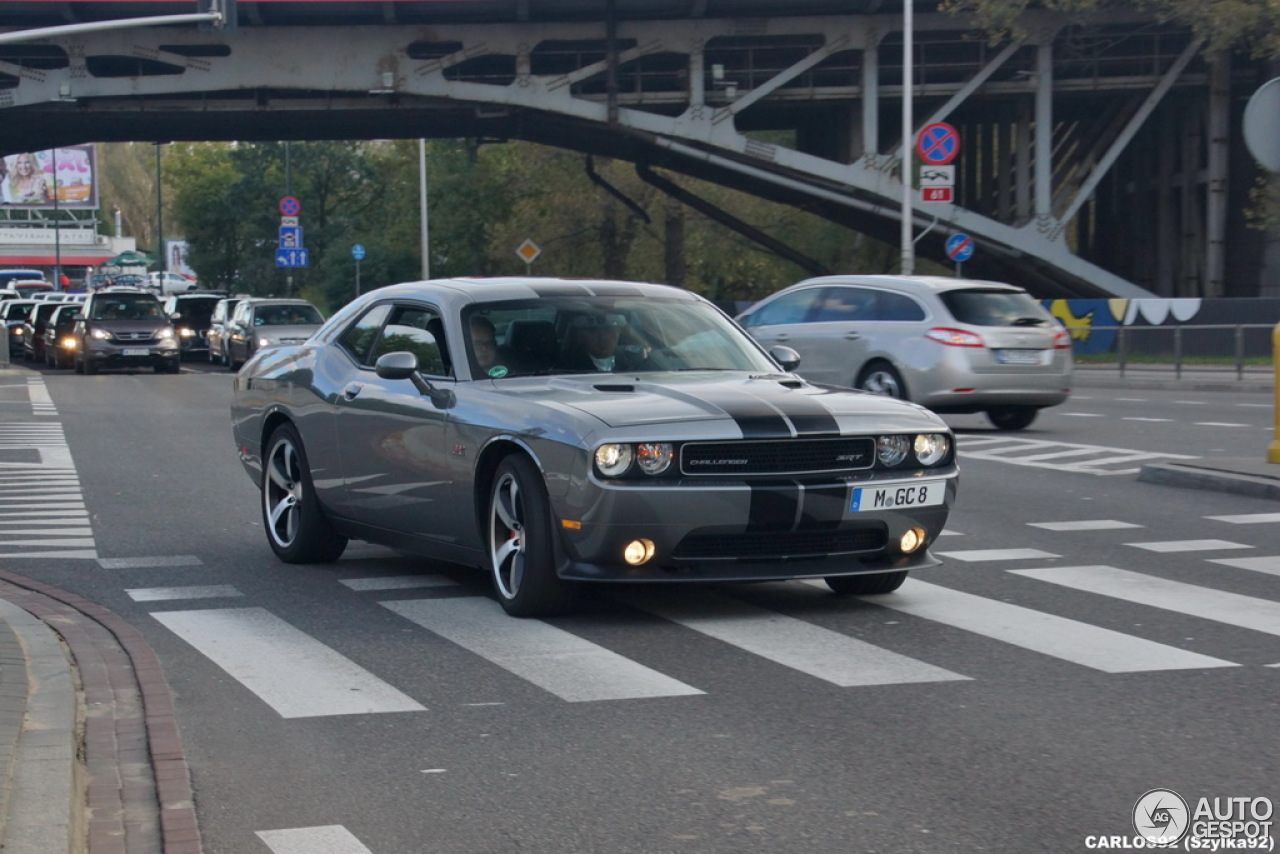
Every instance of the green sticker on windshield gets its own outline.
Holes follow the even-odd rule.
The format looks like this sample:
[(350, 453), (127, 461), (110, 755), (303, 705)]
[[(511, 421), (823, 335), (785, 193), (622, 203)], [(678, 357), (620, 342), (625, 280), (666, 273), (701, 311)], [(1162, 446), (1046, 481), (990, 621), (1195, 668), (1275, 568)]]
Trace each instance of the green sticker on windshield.
[(508, 373), (508, 369), (506, 366), (498, 365), (491, 367), (488, 371), (488, 376), (492, 378), (500, 378), (505, 377)]

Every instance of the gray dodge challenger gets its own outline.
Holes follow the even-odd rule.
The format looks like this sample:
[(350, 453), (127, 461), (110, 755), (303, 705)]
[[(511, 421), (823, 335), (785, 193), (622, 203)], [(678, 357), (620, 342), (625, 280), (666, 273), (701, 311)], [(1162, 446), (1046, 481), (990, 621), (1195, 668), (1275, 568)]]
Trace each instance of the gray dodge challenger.
[(236, 375), (231, 415), (234, 439), (243, 466), (258, 487), (268, 543), (282, 562), (332, 563), (353, 538), (487, 571), (500, 604), (513, 616), (545, 616), (567, 611), (586, 582), (737, 582), (821, 577), (836, 594), (876, 594), (898, 589), (910, 569), (938, 565), (928, 550), (943, 529), (957, 490), (954, 435), (939, 417), (910, 402), (806, 382), (793, 373), (800, 358), (785, 346), (766, 351), (711, 302), (686, 290), (658, 284), (523, 277), (423, 281), (388, 286), (362, 295), (336, 313), (306, 342), (259, 351)]

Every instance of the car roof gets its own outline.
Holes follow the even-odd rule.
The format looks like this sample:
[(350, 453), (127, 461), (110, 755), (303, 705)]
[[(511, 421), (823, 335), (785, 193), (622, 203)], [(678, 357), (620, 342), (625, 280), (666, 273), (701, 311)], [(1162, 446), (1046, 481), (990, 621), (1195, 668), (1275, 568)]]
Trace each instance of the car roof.
[(891, 287), (909, 291), (927, 291), (933, 293), (976, 288), (1006, 290), (1012, 292), (1025, 292), (1025, 288), (1003, 282), (942, 276), (878, 274), (837, 274), (806, 279), (786, 289), (826, 285), (848, 285), (853, 284)]
[(693, 292), (672, 285), (604, 279), (584, 279), (516, 276), (486, 278), (472, 277), (406, 282), (387, 286), (367, 293), (395, 297), (419, 294), (424, 288), (450, 292), (474, 301), (489, 301), (536, 298), (543, 296), (623, 296), (627, 295), (682, 299), (697, 301), (704, 299)]

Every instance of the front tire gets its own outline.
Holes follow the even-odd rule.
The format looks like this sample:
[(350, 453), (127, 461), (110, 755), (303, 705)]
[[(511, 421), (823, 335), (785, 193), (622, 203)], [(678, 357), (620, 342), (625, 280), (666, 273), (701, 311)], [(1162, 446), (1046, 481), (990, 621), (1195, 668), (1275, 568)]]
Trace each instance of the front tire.
[(905, 569), (891, 572), (848, 576), (827, 577), (823, 580), (833, 592), (842, 595), (872, 595), (893, 592), (903, 585), (908, 573)]
[(875, 394), (900, 399), (908, 399), (907, 390), (901, 376), (897, 370), (887, 362), (879, 361), (867, 366), (859, 376), (855, 384), (856, 388)]
[(576, 602), (578, 586), (562, 580), (556, 576), (549, 501), (541, 476), (531, 460), (522, 455), (511, 455), (500, 463), (495, 474), (488, 505), (488, 549), (494, 590), (501, 605), (509, 615), (517, 617), (551, 616), (569, 611)]
[(283, 424), (273, 432), (267, 444), (262, 483), (262, 509), (264, 525), (270, 546), (280, 560), (296, 564), (336, 562), (345, 549), (348, 539), (333, 528), (318, 500), (301, 440), (293, 424)]
[(1038, 414), (1038, 409), (1030, 406), (1007, 406), (993, 408), (986, 411), (987, 417), (997, 429), (1005, 431), (1012, 431), (1024, 429), (1034, 421)]

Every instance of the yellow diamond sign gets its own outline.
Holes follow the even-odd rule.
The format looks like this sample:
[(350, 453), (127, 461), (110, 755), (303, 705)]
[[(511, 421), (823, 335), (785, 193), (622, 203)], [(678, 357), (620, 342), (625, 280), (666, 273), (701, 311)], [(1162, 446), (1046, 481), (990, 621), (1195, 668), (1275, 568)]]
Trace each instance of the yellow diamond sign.
[(540, 253), (540, 248), (531, 240), (525, 239), (516, 250), (516, 254), (524, 260), (528, 264), (532, 263)]

